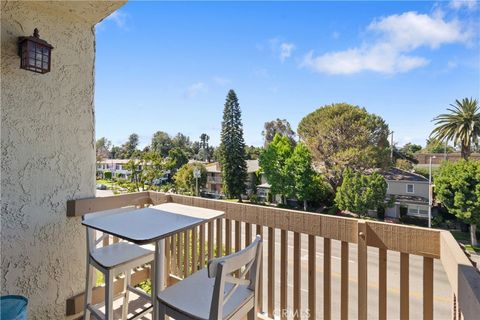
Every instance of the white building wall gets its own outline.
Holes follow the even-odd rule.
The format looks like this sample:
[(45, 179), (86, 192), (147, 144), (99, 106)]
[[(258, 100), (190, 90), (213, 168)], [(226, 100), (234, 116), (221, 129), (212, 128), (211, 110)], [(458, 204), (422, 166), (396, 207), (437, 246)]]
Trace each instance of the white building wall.
[[(80, 218), (66, 218), (66, 200), (95, 196), (95, 146), (93, 98), (94, 90), (94, 59), (95, 49), (93, 25), (122, 4), (121, 2), (36, 2), (2, 1), (1, 6), (1, 278), (1, 294), (22, 294), (28, 297), (30, 319), (60, 319), (65, 317), (66, 299), (83, 291), (85, 263), (85, 230), (80, 224)], [(17, 37), (32, 35), (34, 28), (38, 28), (41, 37), (53, 45), (51, 73), (39, 74), (20, 69), (20, 59), (17, 53)]]

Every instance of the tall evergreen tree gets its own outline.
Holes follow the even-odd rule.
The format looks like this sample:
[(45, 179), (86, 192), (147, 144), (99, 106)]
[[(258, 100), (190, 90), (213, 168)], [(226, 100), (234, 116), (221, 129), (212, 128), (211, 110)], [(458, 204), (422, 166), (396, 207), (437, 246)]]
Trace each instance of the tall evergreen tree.
[(223, 185), (226, 196), (230, 198), (238, 198), (241, 202), (241, 195), (246, 192), (247, 166), (246, 161), (245, 144), (243, 136), (243, 126), (241, 120), (241, 112), (236, 93), (231, 89), (227, 95), (224, 109), (221, 134), (220, 156), (220, 160), (222, 167)]

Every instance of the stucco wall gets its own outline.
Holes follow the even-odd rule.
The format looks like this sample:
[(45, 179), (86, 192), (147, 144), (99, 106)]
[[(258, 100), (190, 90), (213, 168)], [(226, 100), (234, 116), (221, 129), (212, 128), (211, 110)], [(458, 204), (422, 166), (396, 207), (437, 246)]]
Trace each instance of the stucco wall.
[[(93, 105), (94, 83), (94, 54), (95, 49), (93, 25), (123, 3), (90, 3), (72, 2), (72, 11), (68, 3), (51, 3), (1, 2), (1, 8), (1, 279), (1, 294), (23, 294), (30, 299), (29, 311), (31, 319), (63, 319), (65, 314), (65, 302), (67, 298), (82, 291), (84, 286), (85, 254), (84, 230), (80, 224), (80, 219), (66, 218), (66, 200), (71, 199), (95, 196), (94, 110)], [(51, 72), (43, 75), (19, 69), (20, 62), (17, 52), (17, 40), (19, 36), (31, 35), (35, 26), (39, 29), (41, 37), (54, 45)]]

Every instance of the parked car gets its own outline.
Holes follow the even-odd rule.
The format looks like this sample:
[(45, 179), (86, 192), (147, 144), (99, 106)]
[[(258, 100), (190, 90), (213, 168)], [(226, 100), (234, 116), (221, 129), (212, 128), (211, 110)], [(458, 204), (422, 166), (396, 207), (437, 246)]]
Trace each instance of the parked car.
[(96, 189), (101, 190), (107, 190), (107, 186), (103, 184), (97, 184), (96, 187)]

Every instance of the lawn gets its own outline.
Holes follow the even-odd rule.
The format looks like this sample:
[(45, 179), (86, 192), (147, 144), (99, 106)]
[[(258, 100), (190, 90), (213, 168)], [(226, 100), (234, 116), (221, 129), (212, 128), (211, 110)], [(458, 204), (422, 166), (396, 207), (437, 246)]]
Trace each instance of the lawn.
[(103, 184), (110, 188), (111, 188), (115, 185), (113, 181), (109, 180), (101, 179), (97, 179), (96, 182), (96, 184)]
[(450, 231), (456, 240), (461, 243), (465, 245), (466, 250), (469, 251), (473, 252), (480, 253), (480, 247), (476, 246), (472, 246), (470, 243), (470, 234), (467, 232), (463, 232), (459, 230), (452, 230)]

